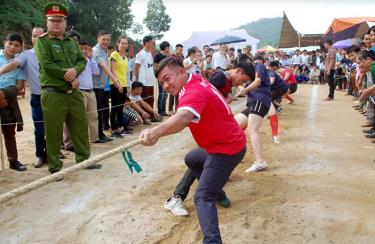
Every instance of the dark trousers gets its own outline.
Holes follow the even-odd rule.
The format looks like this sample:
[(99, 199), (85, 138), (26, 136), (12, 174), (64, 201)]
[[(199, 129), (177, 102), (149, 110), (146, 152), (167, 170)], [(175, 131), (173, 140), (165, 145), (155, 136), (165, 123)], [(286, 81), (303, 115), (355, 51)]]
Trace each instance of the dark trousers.
[(163, 87), (159, 84), (158, 85), (158, 93), (159, 91), (158, 98), (158, 113), (161, 114), (166, 112), (166, 104), (167, 96), (168, 94), (164, 91)]
[(149, 104), (153, 109), (154, 107), (154, 87), (152, 86), (144, 86), (142, 89), (142, 93), (141, 95), (145, 102)]
[(243, 158), (246, 152), (246, 148), (245, 148), (235, 155), (215, 154), (207, 154), (205, 161), (200, 161), (196, 155), (201, 155), (202, 153), (201, 148), (196, 148), (189, 152), (185, 160), (188, 167), (196, 178), (199, 179), (199, 183), (197, 187), (194, 199), (197, 212), (201, 228), (204, 235), (203, 243), (222, 243), (219, 227), (217, 211), (216, 205), (216, 201), (220, 200), (224, 200), (226, 196), (223, 188), (232, 172)]
[(32, 115), (32, 118), (34, 122), (34, 134), (36, 153), (36, 157), (45, 157), (47, 156), (46, 147), (45, 135), (44, 126), (44, 122), (39, 122), (44, 120), (43, 119), (43, 114), (41, 104), (41, 95), (31, 94), (31, 98), (30, 102)]
[(9, 162), (17, 161), (18, 159), (18, 153), (17, 148), (15, 135), (16, 133), (16, 125), (14, 124), (10, 125), (2, 125), (2, 132), (4, 136), (5, 145)]
[(111, 85), (111, 105), (110, 120), (111, 128), (112, 130), (116, 130), (120, 127), (122, 126), (123, 122), (122, 123), (123, 115), (122, 117), (123, 104), (124, 104), (127, 92), (127, 88), (123, 86), (123, 93), (120, 93), (117, 88), (113, 85)]
[(95, 94), (97, 102), (98, 118), (98, 134), (100, 139), (104, 138), (105, 136), (104, 131), (103, 133), (104, 125), (104, 111), (105, 103), (104, 98), (105, 100), (105, 94), (104, 89), (100, 89), (100, 88), (98, 89), (94, 89)]
[(109, 100), (111, 97), (111, 92), (109, 91), (104, 91), (103, 102), (103, 109), (104, 107), (103, 114), (103, 128), (104, 130), (108, 130), (110, 127), (109, 120), (110, 122), (110, 113)]
[(168, 108), (169, 112), (173, 112), (175, 107), (177, 107), (178, 101), (178, 96), (174, 96), (171, 94), (169, 94), (169, 103)]
[(330, 70), (330, 73), (327, 78), (328, 80), (329, 89), (329, 93), (328, 97), (330, 98), (334, 98), (335, 86), (335, 82), (334, 78), (335, 70)]

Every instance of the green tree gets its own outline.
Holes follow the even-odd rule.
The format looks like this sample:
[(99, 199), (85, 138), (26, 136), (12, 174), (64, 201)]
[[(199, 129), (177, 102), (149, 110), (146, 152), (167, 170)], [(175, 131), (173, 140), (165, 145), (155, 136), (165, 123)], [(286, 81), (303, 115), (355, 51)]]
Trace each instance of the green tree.
[(166, 12), (166, 8), (162, 0), (149, 0), (148, 3), (147, 10), (147, 14), (145, 18), (144, 17), (144, 22), (146, 26), (150, 31), (152, 36), (156, 39), (161, 39), (164, 35), (161, 33), (167, 32), (170, 28), (171, 19), (167, 13)]
[(26, 44), (31, 44), (31, 31), (33, 27), (38, 26), (44, 26), (45, 24), (43, 13), (43, 9), (39, 7), (44, 4), (48, 1), (44, 0), (35, 0), (37, 1), (29, 0), (2, 0), (0, 11), (0, 37), (2, 41), (8, 33), (15, 32), (20, 33), (23, 37)]

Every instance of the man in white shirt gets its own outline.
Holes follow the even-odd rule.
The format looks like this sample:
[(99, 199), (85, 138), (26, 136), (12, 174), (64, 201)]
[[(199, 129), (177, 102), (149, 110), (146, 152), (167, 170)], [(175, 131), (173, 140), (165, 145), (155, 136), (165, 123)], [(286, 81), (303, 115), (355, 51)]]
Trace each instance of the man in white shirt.
[(308, 55), (306, 50), (304, 50), (301, 56), (302, 62), (302, 64), (307, 66), (309, 67), (310, 56)]
[(320, 83), (320, 70), (314, 65), (313, 65), (311, 70), (310, 73), (310, 81), (312, 84), (316, 84)]
[(302, 57), (300, 55), (300, 51), (298, 50), (296, 50), (296, 52), (294, 56), (292, 58), (292, 64), (295, 65), (300, 65), (302, 62)]
[(149, 36), (145, 36), (143, 39), (143, 44), (144, 48), (136, 55), (136, 57), (133, 81), (137, 81), (141, 82), (144, 86), (142, 92), (142, 96), (147, 103), (153, 108), (154, 104), (154, 88), (155, 78), (153, 66), (153, 61), (154, 63), (153, 57), (151, 51), (154, 47), (153, 37)]
[(221, 44), (220, 46), (220, 50), (217, 52), (213, 54), (212, 62), (213, 64), (213, 68), (215, 69), (220, 68), (224, 70), (228, 69), (229, 63), (230, 65), (230, 60), (227, 54), (228, 47), (224, 44)]
[(196, 47), (193, 47), (188, 49), (188, 56), (185, 60), (184, 58), (183, 65), (185, 69), (186, 69), (188, 73), (195, 74), (200, 73), (201, 70), (199, 69), (198, 64), (198, 51)]

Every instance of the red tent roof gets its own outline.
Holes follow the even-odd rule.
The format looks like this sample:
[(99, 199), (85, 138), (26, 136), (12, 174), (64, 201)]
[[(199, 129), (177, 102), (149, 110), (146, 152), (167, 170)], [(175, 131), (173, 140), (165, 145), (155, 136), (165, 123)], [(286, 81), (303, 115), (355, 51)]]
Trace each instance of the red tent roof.
[(331, 25), (327, 31), (327, 33), (331, 31), (334, 33), (339, 32), (358, 24), (365, 22), (375, 22), (375, 17), (356, 17), (354, 18), (338, 18), (334, 19)]

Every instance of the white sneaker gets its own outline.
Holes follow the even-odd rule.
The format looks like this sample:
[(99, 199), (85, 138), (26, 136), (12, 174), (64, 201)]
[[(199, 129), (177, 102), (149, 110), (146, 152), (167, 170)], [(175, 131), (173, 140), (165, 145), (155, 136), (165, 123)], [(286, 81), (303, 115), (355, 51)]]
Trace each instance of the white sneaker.
[(273, 136), (272, 138), (272, 142), (275, 144), (280, 144), (280, 141), (278, 136)]
[(268, 167), (267, 163), (263, 161), (264, 162), (259, 162), (255, 161), (246, 171), (245, 169), (245, 173), (249, 173), (262, 171), (268, 168)]
[(172, 197), (168, 200), (166, 202), (164, 205), (164, 208), (172, 212), (172, 214), (176, 215), (177, 216), (188, 216), (189, 214), (189, 213), (185, 208), (182, 200), (180, 196), (177, 195)]

